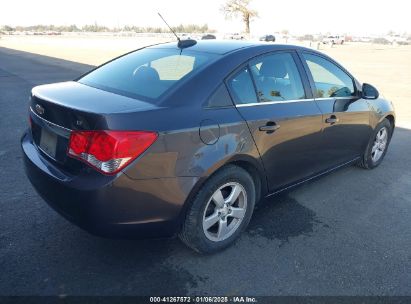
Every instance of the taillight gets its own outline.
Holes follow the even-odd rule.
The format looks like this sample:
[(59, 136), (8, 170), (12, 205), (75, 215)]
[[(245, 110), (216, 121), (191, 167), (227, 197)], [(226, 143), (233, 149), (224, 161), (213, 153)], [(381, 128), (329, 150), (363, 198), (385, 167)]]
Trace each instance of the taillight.
[(157, 138), (157, 133), (146, 131), (72, 131), (70, 137), (68, 151), (68, 155), (81, 160), (105, 174), (114, 174), (118, 172), (139, 156), (150, 146), (154, 143)]

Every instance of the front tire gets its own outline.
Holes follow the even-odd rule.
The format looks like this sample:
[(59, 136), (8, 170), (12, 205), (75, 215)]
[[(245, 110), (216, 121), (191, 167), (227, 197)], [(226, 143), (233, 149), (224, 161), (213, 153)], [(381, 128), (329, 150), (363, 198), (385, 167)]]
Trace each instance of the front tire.
[(255, 203), (256, 197), (256, 192), (254, 183), (252, 177), (243, 169), (237, 166), (229, 165), (216, 173), (207, 180), (193, 200), (191, 205), (188, 211), (179, 236), (182, 241), (191, 248), (200, 253), (211, 253), (219, 251), (228, 247), (237, 239), (247, 226), (251, 218)]
[(358, 165), (363, 168), (368, 169), (372, 169), (380, 165), (384, 158), (388, 148), (391, 138), (393, 131), (393, 127), (387, 119), (383, 119), (376, 127), (370, 139), (366, 149)]

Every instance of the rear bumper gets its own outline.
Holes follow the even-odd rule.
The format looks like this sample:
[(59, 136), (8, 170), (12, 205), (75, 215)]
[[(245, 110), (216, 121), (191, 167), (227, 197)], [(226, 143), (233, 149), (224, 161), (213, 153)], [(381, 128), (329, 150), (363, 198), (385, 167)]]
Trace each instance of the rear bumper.
[(30, 133), (25, 133), (21, 140), (25, 169), (27, 176), (38, 193), (48, 204), (65, 218), (93, 234), (106, 237), (121, 238), (131, 238), (169, 237), (178, 232), (182, 218), (184, 204), (193, 186), (198, 180), (194, 177), (145, 179), (146, 180), (133, 180), (123, 173), (113, 176), (106, 176), (92, 170), (87, 170), (75, 176), (70, 175), (57, 167), (33, 145)]

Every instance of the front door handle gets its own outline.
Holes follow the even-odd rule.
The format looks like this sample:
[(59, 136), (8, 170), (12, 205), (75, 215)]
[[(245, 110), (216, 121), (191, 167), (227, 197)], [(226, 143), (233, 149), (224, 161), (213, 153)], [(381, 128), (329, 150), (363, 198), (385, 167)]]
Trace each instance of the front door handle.
[(333, 124), (337, 123), (339, 120), (335, 115), (331, 115), (330, 117), (325, 120), (326, 123)]
[(279, 125), (274, 122), (270, 122), (272, 121), (268, 122), (267, 123), (267, 124), (259, 127), (259, 130), (268, 133), (266, 134), (270, 134), (274, 132), (280, 128), (280, 125)]

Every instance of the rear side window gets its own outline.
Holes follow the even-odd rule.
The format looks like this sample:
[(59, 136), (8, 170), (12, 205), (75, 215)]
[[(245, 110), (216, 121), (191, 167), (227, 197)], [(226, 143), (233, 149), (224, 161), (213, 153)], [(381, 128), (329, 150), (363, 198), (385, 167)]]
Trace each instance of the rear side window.
[(219, 55), (184, 50), (147, 48), (126, 55), (106, 64), (86, 75), (78, 80), (80, 83), (118, 94), (155, 103), (156, 99), (169, 90), (179, 82), (188, 77), (204, 66), (213, 61)]
[(308, 66), (315, 84), (315, 98), (348, 97), (355, 96), (354, 84), (352, 78), (335, 64), (319, 56), (305, 53), (303, 55)]
[(248, 67), (245, 67), (237, 73), (229, 82), (229, 86), (231, 90), (232, 96), (236, 104), (241, 104), (254, 103), (258, 102), (254, 87)]
[(250, 68), (254, 78), (257, 90), (257, 94), (260, 102), (282, 101), (304, 99), (305, 97), (305, 93), (298, 69), (292, 55), (289, 53), (276, 53), (255, 60), (250, 63)]

